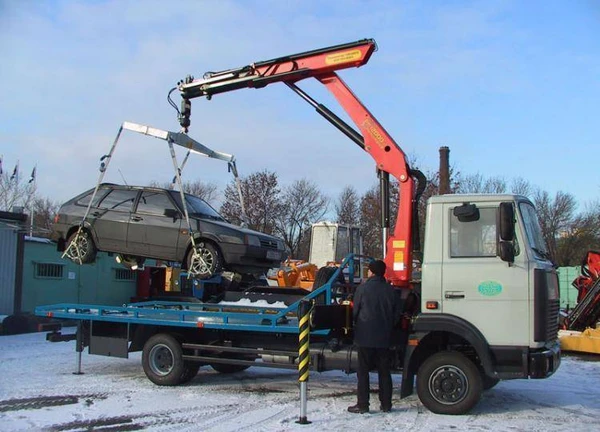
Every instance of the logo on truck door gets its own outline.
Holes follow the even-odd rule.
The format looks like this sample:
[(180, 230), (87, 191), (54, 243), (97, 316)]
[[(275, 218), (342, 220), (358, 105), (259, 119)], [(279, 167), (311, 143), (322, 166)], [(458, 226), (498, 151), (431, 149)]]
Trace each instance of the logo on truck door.
[(489, 297), (499, 295), (502, 291), (502, 286), (500, 283), (493, 281), (484, 281), (479, 284), (478, 289), (479, 293), (485, 296)]

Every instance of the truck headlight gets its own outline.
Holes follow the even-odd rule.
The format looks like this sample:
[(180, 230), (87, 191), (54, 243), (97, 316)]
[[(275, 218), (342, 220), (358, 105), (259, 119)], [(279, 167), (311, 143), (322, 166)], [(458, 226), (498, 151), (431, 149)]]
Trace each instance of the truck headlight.
[(261, 245), (260, 241), (258, 237), (253, 235), (246, 235), (246, 243), (247, 245), (260, 247)]

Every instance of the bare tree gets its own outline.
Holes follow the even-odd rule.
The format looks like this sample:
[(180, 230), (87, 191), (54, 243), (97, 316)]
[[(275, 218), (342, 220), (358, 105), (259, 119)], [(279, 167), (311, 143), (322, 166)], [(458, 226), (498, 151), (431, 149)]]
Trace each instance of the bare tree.
[(45, 237), (49, 238), (50, 236), (55, 217), (59, 210), (60, 204), (48, 198), (35, 198), (33, 202), (33, 234), (40, 237)]
[(276, 215), (277, 225), (277, 233), (281, 236), (289, 251), (291, 257), (297, 257), (298, 252), (302, 237), (302, 233), (308, 229), (315, 222), (319, 221), (326, 214), (328, 207), (328, 198), (318, 189), (317, 185), (306, 179), (302, 179), (294, 182), (283, 191), (281, 202), (281, 211)]
[(533, 194), (533, 188), (530, 183), (526, 180), (520, 177), (519, 177), (512, 180), (510, 189), (512, 193), (523, 196), (527, 197), (531, 197)]
[(25, 212), (29, 213), (31, 228), (31, 233), (36, 236), (45, 237), (50, 237), (53, 222), (59, 208), (59, 203), (55, 202), (48, 198), (44, 198), (37, 196), (37, 188), (35, 180), (35, 167), (30, 177), (23, 177), (17, 166), (10, 172), (4, 172), (0, 170), (0, 210), (9, 211), (14, 211), (15, 207), (22, 207)]
[(564, 266), (571, 266), (580, 265), (588, 250), (597, 250), (600, 243), (600, 200), (587, 205), (584, 212), (574, 217), (562, 236), (560, 236), (557, 242), (557, 262)]
[[(276, 173), (265, 170), (264, 171), (253, 173), (246, 177), (241, 179), (241, 184), (242, 194), (244, 198), (245, 208), (248, 219), (247, 223), (249, 228), (269, 234), (274, 234), (277, 224), (275, 219), (281, 213), (281, 207), (280, 190), (278, 184), (278, 178)], [(242, 211), (236, 184), (232, 180), (227, 186), (224, 193), (224, 201), (220, 209), (220, 213), (231, 222), (237, 224), (242, 224)]]
[[(217, 198), (218, 187), (215, 183), (209, 182), (205, 182), (201, 180), (197, 180), (193, 181), (187, 181), (183, 182), (183, 188), (185, 192), (199, 197), (210, 204), (213, 205)], [(149, 186), (169, 189), (174, 185), (169, 182), (160, 182), (152, 181)]]
[(14, 207), (19, 206), (25, 208), (29, 208), (35, 196), (36, 190), (35, 182), (28, 181), (31, 179), (23, 179), (17, 165), (14, 170), (10, 172), (2, 172), (0, 175), (0, 210), (7, 211), (12, 211)]
[(558, 241), (561, 236), (568, 235), (568, 231), (574, 216), (576, 206), (576, 202), (573, 196), (567, 192), (558, 191), (553, 199), (548, 192), (538, 189), (534, 194), (534, 203), (537, 209), (542, 232), (552, 258), (560, 265), (564, 264), (558, 261)]
[(351, 186), (346, 186), (341, 192), (335, 205), (337, 223), (354, 226), (358, 226), (360, 219), (360, 200), (357, 191)]
[(458, 181), (458, 193), (492, 193), (490, 194), (505, 193), (507, 190), (507, 185), (506, 180), (500, 177), (491, 177), (485, 178), (482, 174), (478, 173), (469, 175), (461, 176)]
[(363, 196), (360, 203), (360, 225), (363, 237), (363, 250), (364, 254), (376, 257), (382, 257), (381, 217), (381, 205), (379, 197), (379, 186), (374, 184)]

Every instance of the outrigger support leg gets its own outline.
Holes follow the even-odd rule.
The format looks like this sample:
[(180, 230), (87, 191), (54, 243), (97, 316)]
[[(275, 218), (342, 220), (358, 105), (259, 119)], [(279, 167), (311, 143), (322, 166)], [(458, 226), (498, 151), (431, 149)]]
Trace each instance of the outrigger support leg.
[(83, 330), (82, 321), (80, 320), (77, 324), (76, 342), (77, 362), (77, 371), (72, 373), (76, 375), (80, 375), (84, 374), (81, 369), (82, 369), (82, 353), (84, 348), (83, 335)]

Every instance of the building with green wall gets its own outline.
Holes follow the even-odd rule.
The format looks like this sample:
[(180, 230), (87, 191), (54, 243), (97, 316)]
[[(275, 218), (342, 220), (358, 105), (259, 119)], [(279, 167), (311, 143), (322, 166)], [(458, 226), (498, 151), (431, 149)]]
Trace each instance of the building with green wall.
[(581, 267), (576, 266), (574, 267), (559, 267), (558, 272), (560, 292), (560, 307), (564, 309), (572, 309), (577, 303), (578, 290), (572, 286), (572, 282), (580, 275)]
[(117, 263), (114, 258), (103, 252), (99, 252), (95, 264), (78, 265), (66, 259), (61, 258), (61, 252), (56, 251), (56, 244), (46, 239), (26, 238), (24, 250), (21, 302), (20, 312), (32, 312), (37, 306), (61, 303), (71, 303), (113, 305), (120, 305), (130, 302), (130, 298), (136, 296), (136, 272), (126, 269)]

